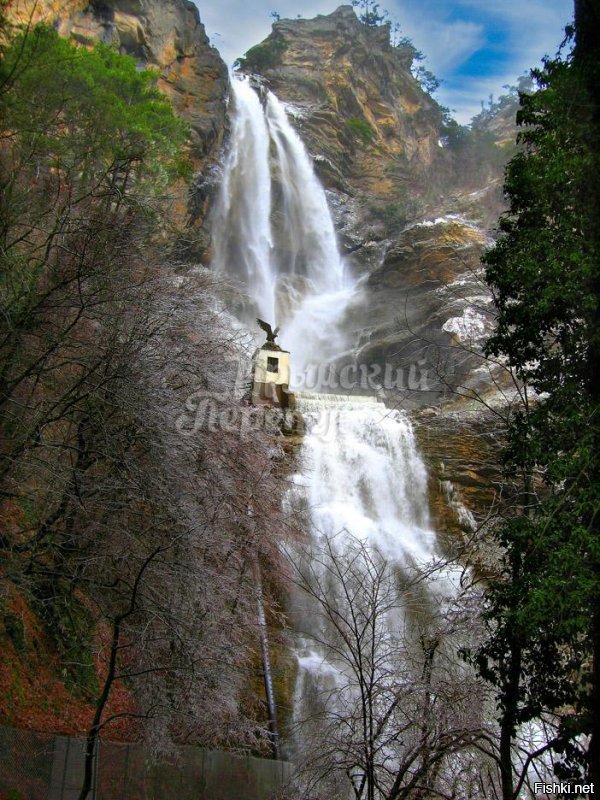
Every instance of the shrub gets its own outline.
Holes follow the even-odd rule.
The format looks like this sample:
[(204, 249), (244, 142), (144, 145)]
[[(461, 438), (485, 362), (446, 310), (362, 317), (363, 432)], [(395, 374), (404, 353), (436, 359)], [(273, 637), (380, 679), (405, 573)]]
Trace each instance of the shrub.
[(267, 39), (266, 41), (249, 49), (243, 57), (239, 58), (236, 62), (237, 67), (245, 71), (253, 71), (258, 72), (275, 67), (281, 63), (281, 58), (287, 47), (286, 43), (280, 39)]
[(370, 125), (364, 120), (357, 118), (349, 118), (346, 122), (347, 127), (354, 137), (360, 140), (365, 144), (369, 144), (374, 138), (374, 132)]

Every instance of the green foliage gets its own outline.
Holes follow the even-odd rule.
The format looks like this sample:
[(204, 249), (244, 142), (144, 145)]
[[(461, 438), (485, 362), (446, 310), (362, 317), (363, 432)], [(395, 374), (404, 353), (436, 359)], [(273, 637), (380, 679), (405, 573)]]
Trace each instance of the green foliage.
[(429, 70), (423, 66), (419, 66), (414, 72), (414, 76), (419, 83), (422, 89), (431, 95), (438, 89), (442, 82)]
[(415, 61), (422, 61), (424, 57), (423, 53), (416, 48), (412, 40), (407, 36), (402, 34), (402, 30), (399, 22), (394, 20), (391, 26), (390, 35), (390, 42), (392, 46), (398, 50), (406, 50), (410, 55), (410, 62)]
[[(112, 688), (126, 681), (139, 702), (140, 713), (152, 716), (167, 738), (182, 727), (203, 741), (231, 741), (231, 687), (247, 667), (246, 654), (252, 650), (254, 606), (237, 602), (253, 595), (252, 571), (241, 588), (235, 564), (246, 562), (250, 527), (234, 525), (218, 510), (252, 502), (270, 513), (254, 521), (265, 544), (279, 498), (269, 478), (272, 446), (266, 435), (250, 445), (233, 434), (219, 439), (224, 462), (236, 465), (226, 482), (201, 428), (183, 446), (177, 421), (187, 399), (213, 380), (220, 390), (234, 380), (221, 370), (224, 349), (239, 354), (235, 339), (213, 312), (212, 281), (204, 273), (176, 280), (166, 229), (168, 180), (181, 173), (186, 128), (154, 86), (155, 77), (107, 48), (79, 49), (42, 26), (8, 43), (1, 69), (0, 103), (3, 121), (0, 166), (0, 507), (7, 522), (2, 532), (3, 576), (28, 596), (58, 646), (67, 687), (96, 702), (87, 738), (83, 798), (90, 787), (95, 738), (106, 722)], [(242, 746), (254, 746), (259, 723), (240, 724)], [(94, 636), (101, 640), (101, 686), (97, 685), (92, 662)], [(185, 515), (172, 500), (185, 485)], [(272, 574), (277, 547), (264, 562)], [(30, 691), (15, 681), (13, 695)]]
[(187, 137), (187, 126), (174, 116), (170, 104), (155, 86), (156, 75), (148, 70), (138, 70), (134, 59), (120, 54), (100, 43), (91, 50), (76, 47), (47, 26), (40, 25), (16, 38), (5, 51), (0, 70), (0, 85), (4, 86), (0, 99), (0, 110), (4, 122), (5, 138), (25, 156), (36, 175), (31, 180), (45, 180), (63, 191), (75, 183), (89, 186), (113, 179), (117, 182), (113, 187), (125, 192), (135, 179), (140, 190), (157, 194), (172, 180), (188, 168), (180, 153)]
[(382, 205), (375, 204), (370, 206), (370, 212), (374, 219), (379, 220), (385, 224), (386, 230), (392, 233), (399, 233), (409, 221), (413, 220), (417, 216), (420, 209), (419, 204), (412, 192), (408, 192), (405, 197), (398, 197), (392, 202), (386, 203)]
[(590, 166), (585, 136), (575, 129), (571, 117), (576, 97), (569, 64), (553, 62), (539, 79), (545, 89), (529, 96), (523, 96), (523, 107), (519, 114), (520, 123), (531, 127), (519, 136), (526, 148), (512, 160), (506, 175), (506, 191), (510, 201), (510, 213), (500, 220), (501, 237), (496, 248), (486, 256), (488, 282), (493, 286), (502, 312), (498, 330), (488, 346), (489, 353), (505, 352), (522, 376), (540, 392), (560, 390), (563, 378), (575, 378), (585, 366), (585, 343), (589, 336), (589, 313), (597, 303), (593, 295), (581, 296), (582, 287), (589, 283), (596, 255), (582, 232), (583, 211), (578, 191)]
[(496, 686), (504, 734), (511, 739), (518, 724), (549, 710), (564, 715), (554, 744), (558, 774), (574, 778), (593, 774), (595, 758), (582, 752), (580, 734), (592, 734), (592, 748), (597, 740), (598, 678), (588, 671), (599, 655), (600, 610), (600, 395), (598, 385), (599, 248), (596, 227), (599, 208), (594, 188), (598, 179), (600, 157), (588, 87), (589, 71), (571, 58), (546, 62), (543, 70), (532, 73), (540, 89), (532, 94), (521, 93), (518, 121), (525, 128), (519, 137), (523, 147), (507, 166), (505, 188), (510, 210), (500, 221), (500, 239), (485, 256), (486, 276), (498, 308), (497, 330), (486, 345), (487, 354), (505, 359), (528, 389), (536, 392), (536, 402), (522, 407), (510, 420), (505, 458), (507, 477), (521, 481), (516, 518), (508, 519), (496, 533), (505, 553), (501, 579), (491, 584), (486, 594), (486, 616), (489, 634), (476, 659), (483, 677)]
[(283, 54), (287, 48), (286, 44), (282, 39), (271, 37), (264, 42), (249, 49), (243, 57), (239, 58), (236, 62), (236, 67), (245, 71), (261, 72), (265, 70), (271, 69), (279, 65)]
[(62, 230), (74, 231), (74, 220), (81, 221), (83, 214), (98, 213), (105, 219), (128, 208), (150, 217), (172, 179), (189, 174), (190, 164), (183, 152), (188, 133), (187, 125), (175, 117), (167, 99), (156, 89), (154, 72), (138, 69), (134, 60), (99, 44), (92, 50), (76, 47), (47, 26), (41, 25), (18, 35), (6, 45), (0, 68), (0, 116), (3, 120), (3, 139), (6, 169), (2, 177), (3, 213), (0, 228), (0, 303), (12, 334), (26, 331), (39, 317), (32, 316), (40, 295), (40, 283), (47, 279), (48, 249)]
[[(94, 626), (89, 613), (73, 595), (72, 582), (58, 578), (75, 546), (74, 536), (62, 550), (57, 531), (67, 529), (76, 515), (68, 494), (81, 491), (80, 478), (99, 458), (83, 454), (87, 445), (76, 433), (97, 407), (106, 407), (117, 347), (126, 347), (128, 321), (142, 295), (133, 288), (140, 279), (139, 253), (153, 233), (168, 182), (190, 170), (184, 152), (188, 130), (155, 85), (157, 76), (102, 44), (90, 49), (77, 47), (43, 24), (5, 41), (0, 69), (1, 164), (0, 269), (0, 433), (3, 443), (0, 470), (2, 492), (19, 512), (20, 535), (17, 552), (30, 560), (22, 577), (62, 655), (68, 684), (86, 697), (98, 692), (90, 649)], [(4, 613), (5, 628), (18, 649), (25, 646), (21, 622)], [(137, 268), (135, 277), (126, 273), (132, 262)]]
[[(414, 61), (421, 61), (425, 59), (423, 53), (417, 49), (411, 39), (402, 33), (401, 25), (396, 18), (390, 16), (389, 10), (381, 9), (379, 4), (373, 0), (352, 0), (352, 6), (359, 9), (358, 17), (361, 22), (369, 27), (387, 26), (389, 30), (390, 43), (401, 59), (401, 63), (404, 68), (410, 68)], [(421, 67), (419, 72), (421, 85), (439, 86), (439, 82), (432, 73)]]
[(388, 12), (380, 9), (380, 5), (374, 0), (352, 0), (352, 6), (359, 9), (359, 18), (362, 23), (370, 27), (380, 26), (385, 21), (388, 16)]
[(363, 144), (367, 145), (374, 139), (374, 132), (370, 125), (365, 120), (358, 118), (350, 118), (346, 120), (346, 126), (353, 136), (361, 141)]

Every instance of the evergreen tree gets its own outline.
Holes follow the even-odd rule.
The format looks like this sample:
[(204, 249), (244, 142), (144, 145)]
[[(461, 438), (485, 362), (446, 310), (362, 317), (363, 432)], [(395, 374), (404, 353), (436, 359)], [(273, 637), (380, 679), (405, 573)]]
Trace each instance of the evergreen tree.
[(359, 18), (362, 23), (370, 27), (374, 27), (379, 25), (385, 20), (388, 15), (387, 11), (381, 11), (379, 3), (378, 3), (373, 0), (352, 0), (352, 6), (360, 9)]
[(551, 710), (562, 717), (556, 736), (545, 746), (555, 752), (555, 772), (565, 779), (599, 781), (600, 549), (599, 515), (600, 505), (600, 404), (598, 222), (599, 217), (598, 74), (597, 21), (587, 6), (576, 9), (575, 48), (569, 57), (545, 62), (543, 70), (533, 72), (539, 91), (522, 95), (518, 123), (525, 127), (519, 138), (524, 146), (507, 167), (505, 188), (510, 209), (500, 222), (500, 240), (485, 257), (486, 275), (498, 308), (498, 328), (487, 344), (487, 354), (505, 358), (525, 385), (535, 392), (535, 402), (515, 415), (509, 427), (506, 460), (507, 477), (519, 478), (518, 512), (497, 533), (505, 553), (501, 577), (491, 583), (485, 600), (489, 636), (476, 657), (481, 673), (496, 686), (501, 728), (500, 757), (504, 800), (517, 797), (520, 786), (512, 756), (514, 738), (520, 724)]
[(429, 70), (423, 66), (419, 66), (414, 72), (414, 76), (419, 83), (421, 87), (425, 91), (430, 95), (434, 94), (441, 84), (441, 81)]

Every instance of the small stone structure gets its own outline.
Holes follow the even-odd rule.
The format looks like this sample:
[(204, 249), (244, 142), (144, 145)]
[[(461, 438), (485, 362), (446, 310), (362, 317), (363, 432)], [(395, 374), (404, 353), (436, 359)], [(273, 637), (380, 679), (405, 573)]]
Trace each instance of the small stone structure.
[(289, 388), (290, 372), (290, 355), (288, 351), (283, 350), (273, 342), (267, 342), (255, 353), (252, 395), (252, 402), (256, 405), (274, 405), (286, 410), (290, 404)]

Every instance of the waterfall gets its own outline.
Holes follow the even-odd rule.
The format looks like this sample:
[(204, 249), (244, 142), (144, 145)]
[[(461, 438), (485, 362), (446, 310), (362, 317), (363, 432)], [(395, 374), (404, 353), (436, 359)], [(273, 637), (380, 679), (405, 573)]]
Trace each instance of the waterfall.
[(334, 358), (344, 349), (345, 341), (339, 325), (355, 288), (338, 250), (334, 226), (324, 190), (315, 176), (311, 161), (300, 138), (288, 120), (284, 107), (271, 91), (264, 94), (264, 106), (247, 79), (234, 78), (232, 82), (233, 118), (230, 146), (213, 223), (213, 267), (217, 273), (241, 281), (253, 305), (244, 315), (244, 323), (253, 324), (256, 314), (281, 328), (279, 340), (284, 348), (292, 352), (294, 374), (302, 374), (316, 358), (322, 363)]
[(365, 541), (388, 558), (398, 562), (421, 563), (434, 556), (435, 536), (430, 526), (427, 492), (427, 472), (417, 448), (414, 432), (408, 418), (401, 412), (389, 409), (382, 403), (370, 397), (347, 398), (323, 395), (304, 398), (300, 395), (297, 402), (308, 430), (300, 456), (300, 470), (295, 482), (303, 487), (310, 510), (312, 528), (319, 535), (333, 536), (339, 533)]
[[(449, 568), (437, 572), (434, 586), (422, 577), (423, 568), (439, 556), (439, 546), (429, 518), (427, 472), (417, 446), (414, 430), (407, 416), (372, 397), (298, 393), (297, 406), (307, 427), (298, 456), (298, 470), (287, 498), (290, 508), (304, 516), (310, 535), (306, 545), (295, 544), (290, 555), (303, 578), (305, 591), (296, 593), (289, 613), (296, 631), (297, 676), (293, 716), (305, 741), (321, 742), (337, 735), (334, 728), (311, 729), (304, 722), (330, 712), (340, 720), (357, 698), (355, 669), (344, 657), (334, 616), (341, 620), (345, 603), (367, 591), (382, 562), (391, 567), (385, 588), (385, 612), (369, 630), (377, 651), (379, 706), (389, 700), (393, 713), (384, 714), (384, 727), (400, 713), (420, 713), (413, 695), (401, 709), (398, 705), (398, 669), (422, 684), (439, 643), (435, 629), (441, 606), (452, 599), (459, 576)], [(247, 79), (233, 79), (233, 130), (213, 230), (215, 270), (242, 284), (253, 305), (243, 321), (250, 323), (257, 313), (282, 327), (278, 340), (291, 354), (292, 364), (302, 372), (316, 363), (329, 364), (347, 348), (341, 325), (356, 291), (340, 255), (326, 195), (316, 177), (308, 154), (274, 93), (263, 93), (263, 104)], [(405, 666), (397, 666), (397, 630), (408, 631), (412, 624), (413, 632), (402, 636), (416, 645)], [(342, 770), (344, 787), (330, 791), (330, 797), (348, 797), (351, 777)], [(392, 765), (398, 757), (389, 744), (381, 748), (383, 760)], [(406, 737), (424, 735), (418, 723), (408, 720)], [(403, 601), (408, 586), (419, 614)], [(323, 601), (333, 610), (328, 623), (323, 623)], [(343, 574), (353, 583), (349, 593), (343, 583)], [(428, 688), (418, 696), (429, 697)], [(296, 739), (296, 753), (303, 751)]]
[(281, 210), (283, 234), (288, 243), (289, 251), (285, 256), (287, 263), (282, 265), (287, 273), (307, 275), (319, 293), (338, 291), (344, 287), (344, 271), (337, 245), (334, 227), (324, 192), (314, 173), (313, 168), (303, 144), (291, 125), (281, 104), (273, 94), (268, 92), (266, 103), (266, 116), (269, 128), (277, 153), (283, 203)]
[(246, 81), (234, 81), (235, 113), (233, 117), (231, 138), (232, 144), (226, 160), (213, 228), (214, 268), (217, 273), (235, 276), (248, 287), (256, 305), (256, 312), (267, 321), (275, 321), (275, 291), (276, 277), (271, 260), (272, 240), (270, 219), (271, 209), (271, 177), (269, 163), (270, 136), (259, 98)]
[[(342, 644), (329, 645), (338, 635), (337, 624), (328, 619), (329, 610), (338, 616), (338, 623), (356, 613), (365, 613), (358, 602), (347, 605), (347, 585), (341, 589), (331, 577), (349, 570), (363, 576), (366, 584), (371, 578), (369, 565), (360, 564), (360, 545), (375, 563), (387, 563), (390, 583), (382, 594), (393, 592), (393, 598), (380, 597), (382, 612), (378, 619), (378, 694), (397, 692), (397, 644), (390, 644), (400, 629), (405, 639), (433, 635), (444, 607), (451, 603), (460, 580), (461, 570), (443, 565), (438, 542), (430, 523), (427, 471), (418, 449), (413, 428), (406, 414), (390, 409), (373, 397), (349, 397), (317, 394), (297, 397), (307, 430), (303, 441), (289, 505), (305, 510), (312, 541), (289, 554), (302, 580), (303, 591), (296, 594), (291, 615), (295, 629), (298, 670), (292, 716), (300, 731), (310, 729), (310, 738), (319, 742), (324, 730), (312, 727), (317, 719), (344, 718), (353, 702), (360, 705), (356, 673)], [(422, 580), (422, 569), (437, 564), (434, 581)], [(411, 586), (407, 598), (401, 595)]]

